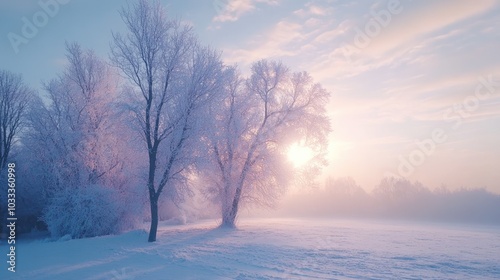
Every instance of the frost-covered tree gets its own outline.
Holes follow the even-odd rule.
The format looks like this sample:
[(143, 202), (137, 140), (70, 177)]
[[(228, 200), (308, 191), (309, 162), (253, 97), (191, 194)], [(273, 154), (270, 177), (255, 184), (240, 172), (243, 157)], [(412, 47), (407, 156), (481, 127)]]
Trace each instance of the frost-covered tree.
[(116, 96), (116, 79), (109, 66), (91, 51), (85, 51), (77, 44), (66, 44), (68, 65), (62, 75), (45, 84), (46, 96), (33, 103), (30, 115), (31, 130), (26, 140), (27, 145), (33, 153), (34, 157), (45, 170), (40, 170), (44, 177), (47, 191), (59, 191), (67, 186), (80, 187), (97, 184), (104, 185), (120, 184), (118, 180), (123, 163), (120, 159), (119, 143), (118, 138), (114, 133), (114, 117), (113, 101)]
[[(28, 166), (21, 166), (19, 172), (29, 172), (21, 188), (26, 189), (25, 194), (26, 199), (36, 201), (33, 206), (44, 211), (43, 219), (53, 235), (70, 234), (74, 237), (80, 237), (104, 233), (99, 231), (89, 232), (88, 224), (95, 224), (107, 218), (121, 216), (112, 202), (104, 203), (100, 209), (93, 207), (83, 212), (80, 207), (88, 207), (109, 199), (123, 201), (127, 184), (126, 159), (128, 152), (125, 139), (115, 106), (117, 77), (112, 68), (90, 50), (84, 50), (76, 43), (66, 45), (66, 57), (67, 63), (62, 73), (44, 85), (44, 95), (35, 97), (30, 107), (29, 120), (30, 127), (23, 139), (23, 150), (20, 155)], [(68, 213), (77, 213), (81, 216), (74, 217), (75, 221), (87, 220), (86, 224), (75, 223), (70, 227), (59, 226), (64, 222), (53, 213), (64, 207)], [(95, 196), (89, 196), (89, 188), (98, 192)], [(99, 193), (114, 194), (103, 197)], [(121, 221), (115, 228), (128, 221)], [(31, 213), (41, 218), (42, 214)]]
[(233, 68), (226, 71), (225, 92), (221, 101), (212, 104), (211, 111), (213, 123), (212, 133), (207, 135), (208, 156), (209, 162), (205, 169), (204, 175), (210, 182), (209, 194), (221, 205), (222, 226), (234, 226), (241, 203), (255, 203), (269, 206), (273, 204), (297, 172), (286, 160), (286, 149), (293, 143), (301, 141), (316, 153), (306, 169), (310, 172), (316, 170), (325, 163), (324, 158), (329, 130), (329, 121), (325, 114), (325, 106), (330, 94), (312, 79), (306, 72), (292, 72), (280, 62), (262, 60), (253, 64), (251, 76), (243, 80)]
[(158, 220), (158, 202), (161, 194), (165, 191), (174, 202), (180, 200), (185, 190), (188, 171), (193, 165), (203, 125), (201, 122), (207, 119), (203, 108), (218, 91), (222, 69), (222, 64), (218, 53), (208, 48), (200, 47), (190, 28), (176, 20), (167, 19), (165, 12), (158, 1), (152, 2), (143, 0), (122, 10), (121, 15), (128, 29), (127, 35), (113, 34), (112, 57), (115, 64), (128, 80), (130, 97), (128, 106), (139, 133), (144, 141), (144, 149), (147, 154), (147, 187), (149, 195), (151, 216), (151, 224), (148, 241), (153, 243), (156, 239)]
[[(125, 225), (129, 220), (119, 219), (120, 223), (116, 225), (117, 217), (123, 217), (126, 211), (117, 211), (117, 206), (124, 206), (125, 189), (129, 187), (126, 169), (128, 150), (127, 142), (115, 104), (117, 83), (117, 76), (106, 62), (98, 57), (90, 50), (84, 50), (76, 43), (66, 45), (66, 66), (62, 73), (44, 85), (45, 95), (35, 98), (30, 107), (29, 120), (30, 127), (23, 139), (23, 149), (19, 156), (29, 163), (19, 167), (19, 172), (29, 173), (20, 188), (25, 188), (23, 194), (26, 201), (36, 201), (32, 208), (42, 209), (43, 213), (31, 213), (43, 219), (53, 236), (70, 234), (74, 237), (81, 237), (108, 234)], [(91, 225), (98, 225), (101, 221), (112, 221), (116, 224), (101, 231), (96, 227), (92, 229)], [(60, 209), (65, 209), (65, 214), (74, 215), (71, 223), (61, 218)], [(89, 195), (95, 190), (95, 195)], [(82, 212), (82, 208), (89, 208)]]
[(29, 101), (33, 94), (31, 90), (24, 84), (20, 75), (16, 75), (10, 72), (1, 69), (0, 74), (0, 168), (4, 168), (6, 166), (12, 147), (18, 139), (20, 131), (25, 127), (25, 119)]

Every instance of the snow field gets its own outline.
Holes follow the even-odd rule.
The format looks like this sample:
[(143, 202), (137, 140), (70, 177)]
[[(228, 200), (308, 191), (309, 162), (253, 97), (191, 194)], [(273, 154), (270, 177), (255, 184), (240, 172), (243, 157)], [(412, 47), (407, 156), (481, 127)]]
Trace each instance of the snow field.
[[(7, 272), (5, 263), (0, 271), (0, 279), (110, 279), (114, 280), (135, 279), (500, 279), (500, 229), (496, 227), (489, 228), (425, 225), (406, 223), (340, 220), (246, 219), (240, 222), (237, 229), (217, 228), (217, 221), (207, 221), (184, 225), (160, 224), (157, 243), (148, 243), (146, 231), (137, 230), (119, 235), (56, 242), (19, 240), (17, 248), (18, 260), (16, 273)], [(1, 244), (0, 249), (2, 254), (7, 251), (6, 244)]]

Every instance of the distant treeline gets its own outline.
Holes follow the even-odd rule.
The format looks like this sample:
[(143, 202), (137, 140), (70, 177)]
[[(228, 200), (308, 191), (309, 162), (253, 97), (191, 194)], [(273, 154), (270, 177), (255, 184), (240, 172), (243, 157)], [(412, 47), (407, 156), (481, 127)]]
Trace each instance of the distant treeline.
[(412, 182), (405, 179), (393, 178), (385, 178), (371, 192), (367, 192), (362, 188), (351, 178), (341, 178), (339, 179), (328, 179), (323, 189), (310, 190), (305, 193), (295, 194), (284, 200), (276, 213), (281, 216), (347, 217), (352, 218), (374, 218), (439, 222), (490, 224), (500, 225), (500, 195), (492, 193), (484, 189), (476, 188), (463, 188), (456, 190), (451, 190), (445, 187), (432, 190), (418, 182)]

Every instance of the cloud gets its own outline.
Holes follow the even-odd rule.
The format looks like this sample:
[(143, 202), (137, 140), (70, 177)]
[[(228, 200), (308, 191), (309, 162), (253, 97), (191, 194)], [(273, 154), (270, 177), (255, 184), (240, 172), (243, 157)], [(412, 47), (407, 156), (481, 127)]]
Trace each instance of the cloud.
[(337, 27), (330, 29), (330, 28), (325, 30), (321, 33), (317, 35), (314, 41), (318, 44), (322, 44), (331, 42), (340, 36), (346, 33), (350, 28), (349, 24), (349, 20), (345, 20), (341, 22), (340, 22)]
[[(457, 44), (466, 47), (469, 43), (461, 41), (464, 33), (475, 42), (479, 38), (472, 38), (477, 32), (494, 34), (495, 30), (490, 27), (495, 25), (494, 19), (478, 19), (473, 22), (467, 20), (491, 10), (495, 5), (495, 1), (485, 0), (476, 2), (464, 1), (449, 2), (445, 1), (421, 2), (417, 3), (401, 2), (402, 12), (392, 15), (390, 23), (374, 36), (369, 38), (367, 46), (362, 48), (356, 47), (355, 40), (368, 24), (373, 21), (374, 13), (381, 13), (385, 7), (378, 5), (371, 7), (370, 11), (362, 14), (344, 16), (345, 11), (341, 11), (339, 19), (341, 23), (329, 23), (323, 20), (323, 24), (328, 25), (329, 29), (316, 37), (314, 44), (323, 51), (318, 53), (312, 64), (314, 69), (324, 77), (333, 76), (347, 78), (359, 75), (376, 69), (414, 63), (424, 65), (430, 62), (436, 63), (436, 55), (441, 55), (441, 51), (437, 47), (454, 49), (458, 53)], [(462, 28), (455, 28), (450, 31), (443, 28), (459, 23)], [(443, 57), (451, 57), (453, 54), (447, 54)], [(455, 67), (457, 71), (463, 67)], [(452, 63), (461, 63), (457, 61)]]
[(293, 13), (298, 16), (303, 18), (307, 17), (316, 16), (323, 16), (332, 14), (334, 10), (330, 7), (323, 7), (319, 5), (318, 5), (311, 2), (305, 5), (305, 7), (295, 11)]
[(301, 50), (298, 48), (296, 43), (302, 41), (304, 37), (302, 26), (300, 24), (286, 21), (279, 21), (274, 27), (261, 37), (252, 39), (249, 47), (229, 50), (226, 50), (226, 59), (230, 62), (236, 62), (244, 64), (248, 64), (252, 62), (263, 58), (287, 56), (294, 56)]
[(393, 15), (393, 19), (383, 31), (375, 38), (367, 49), (368, 52), (373, 55), (379, 55), (391, 51), (395, 48), (400, 47), (414, 42), (423, 36), (438, 31), (443, 28), (483, 13), (494, 7), (498, 2), (491, 0), (474, 1), (460, 0), (451, 2), (450, 1), (436, 1), (422, 2), (415, 8), (406, 6), (402, 2), (402, 12), (397, 15)]
[(214, 0), (214, 7), (216, 8), (217, 14), (212, 20), (214, 22), (221, 22), (236, 21), (243, 15), (255, 9), (257, 3), (263, 3), (269, 5), (276, 5), (280, 2), (277, 0)]
[(347, 28), (347, 24), (343, 21), (339, 22), (327, 15), (333, 14), (333, 8), (326, 6), (321, 6), (317, 4), (307, 3), (303, 8), (292, 12), (289, 16), (281, 19), (271, 28), (241, 44), (234, 49), (225, 49), (226, 59), (231, 62), (238, 62), (244, 64), (260, 59), (265, 58), (281, 59), (285, 57), (306, 57), (311, 56), (316, 57), (325, 50), (317, 48), (327, 44), (331, 44), (331, 40), (343, 35)]

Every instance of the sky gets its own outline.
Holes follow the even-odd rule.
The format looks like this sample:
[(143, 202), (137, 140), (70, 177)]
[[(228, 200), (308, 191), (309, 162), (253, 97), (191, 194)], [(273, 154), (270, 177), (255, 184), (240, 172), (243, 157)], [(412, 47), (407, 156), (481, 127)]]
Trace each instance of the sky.
[[(333, 95), (327, 107), (332, 126), (328, 156), (329, 164), (324, 171), (324, 176), (353, 178), (366, 190), (372, 190), (384, 176), (397, 176), (419, 181), (433, 189), (444, 185), (452, 189), (464, 187), (482, 187), (500, 194), (500, 54), (500, 1), (486, 0), (422, 1), (400, 0), (379, 1), (219, 0), (161, 0), (170, 16), (193, 26), (201, 41), (222, 51), (223, 58), (229, 64), (237, 63), (243, 73), (248, 73), (251, 63), (262, 58), (281, 60), (295, 71), (307, 71)], [(1, 0), (0, 5), (0, 68), (22, 74), (27, 84), (42, 92), (42, 83), (54, 78), (63, 69), (65, 62), (64, 43), (76, 41), (86, 48), (94, 49), (98, 55), (108, 58), (112, 31), (122, 33), (125, 29), (117, 11), (126, 1), (70, 0), (9, 1)]]

